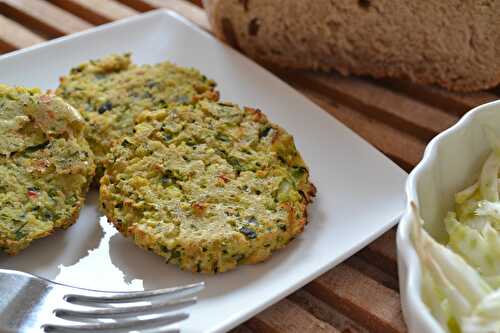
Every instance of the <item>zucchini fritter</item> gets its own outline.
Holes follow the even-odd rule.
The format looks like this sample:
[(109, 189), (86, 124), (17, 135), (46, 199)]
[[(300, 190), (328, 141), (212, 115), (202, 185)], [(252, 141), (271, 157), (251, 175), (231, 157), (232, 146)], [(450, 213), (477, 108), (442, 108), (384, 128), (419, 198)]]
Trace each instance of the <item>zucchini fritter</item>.
[(127, 135), (132, 134), (135, 116), (144, 110), (154, 110), (165, 107), (173, 103), (182, 104), (191, 104), (201, 98), (218, 99), (218, 93), (214, 90), (215, 82), (208, 79), (197, 70), (179, 67), (169, 62), (165, 62), (154, 65), (145, 65), (139, 66), (131, 63), (130, 54), (113, 55), (97, 60), (93, 60), (73, 68), (68, 75), (60, 78), (60, 84), (56, 93), (81, 112), (88, 124), (85, 135), (96, 157), (96, 161), (99, 168), (112, 145)]
[(15, 88), (0, 84), (0, 248), (12, 255), (27, 247), (34, 240), (48, 235), (56, 229), (68, 227), (76, 221), (91, 179), (94, 175), (95, 167), (92, 153), (83, 135), (85, 123), (80, 114), (60, 98), (53, 95), (42, 94), (38, 89)]
[(272, 251), (281, 248), (302, 231), (307, 221), (307, 206), (316, 192), (309, 180), (309, 172), (295, 147), (292, 136), (280, 127), (269, 122), (264, 114), (258, 110), (249, 108), (241, 109), (235, 105), (202, 100), (196, 106), (174, 106), (153, 112), (145, 111), (138, 116), (134, 135), (124, 138), (111, 151), (105, 164), (105, 175), (101, 178), (100, 197), (102, 206), (108, 218), (123, 235), (132, 237), (138, 246), (154, 252), (185, 270), (208, 273), (224, 272), (241, 264), (261, 262), (270, 256)]

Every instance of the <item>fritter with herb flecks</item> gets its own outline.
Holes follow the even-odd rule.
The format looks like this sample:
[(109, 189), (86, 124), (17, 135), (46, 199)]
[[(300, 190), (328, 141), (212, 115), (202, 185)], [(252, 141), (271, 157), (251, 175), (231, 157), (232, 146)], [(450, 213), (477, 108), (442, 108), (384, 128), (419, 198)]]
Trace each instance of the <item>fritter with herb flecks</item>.
[(76, 221), (90, 182), (94, 175), (95, 169), (93, 154), (84, 137), (85, 123), (79, 112), (54, 95), (43, 94), (37, 89), (16, 88), (0, 85), (0, 249), (10, 254), (16, 254), (27, 246), (34, 240), (48, 235), (56, 229), (66, 228)]
[(88, 124), (85, 135), (95, 155), (99, 168), (112, 145), (126, 136), (131, 134), (134, 126), (134, 119), (138, 113), (147, 110), (154, 110), (166, 107), (171, 104), (191, 104), (202, 98), (218, 100), (218, 93), (214, 90), (215, 82), (210, 80), (195, 69), (183, 68), (168, 62), (164, 62), (153, 65), (136, 65), (131, 62), (130, 54), (113, 55), (100, 59), (87, 62), (71, 69), (69, 75), (61, 77), (59, 86), (56, 93), (81, 112)]
[(302, 231), (307, 221), (307, 207), (315, 193), (314, 187), (309, 181), (309, 172), (295, 146), (292, 136), (280, 127), (269, 122), (264, 114), (258, 110), (249, 108), (242, 109), (234, 105), (201, 100), (196, 106), (174, 106), (152, 112), (143, 112), (138, 116), (134, 134), (123, 139), (111, 151), (105, 164), (105, 174), (101, 179), (100, 200), (107, 217), (121, 233), (133, 239), (136, 244), (161, 256), (185, 270), (208, 273), (224, 272), (241, 264), (261, 262), (270, 256), (272, 251), (283, 247)]

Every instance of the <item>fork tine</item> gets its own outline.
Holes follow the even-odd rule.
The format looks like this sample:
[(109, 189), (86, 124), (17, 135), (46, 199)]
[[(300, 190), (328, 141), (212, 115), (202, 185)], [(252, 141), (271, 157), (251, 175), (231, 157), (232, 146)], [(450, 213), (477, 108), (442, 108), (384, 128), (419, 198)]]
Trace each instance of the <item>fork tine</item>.
[(152, 311), (163, 310), (172, 311), (192, 305), (196, 303), (196, 297), (191, 297), (178, 300), (170, 300), (152, 303), (145, 305), (136, 305), (117, 307), (111, 307), (107, 308), (97, 307), (77, 306), (77, 308), (71, 309), (56, 309), (54, 312), (57, 317), (68, 319), (67, 317), (92, 318), (107, 318), (119, 315), (128, 314), (154, 312)]
[[(157, 328), (159, 327), (155, 328), (149, 329), (141, 329), (140, 333), (180, 333), (180, 329), (176, 328), (164, 327)], [(61, 327), (65, 327), (63, 328), (58, 328), (60, 327), (55, 325), (51, 326), (47, 326), (45, 330), (46, 333), (78, 333), (83, 331), (81, 331), (64, 328), (67, 326), (59, 326)], [(123, 333), (123, 329), (104, 329), (97, 332), (100, 333)]]
[[(89, 331), (84, 331), (75, 329), (67, 328), (71, 326), (59, 325), (46, 325), (41, 329), (46, 333), (84, 333)], [(161, 327), (155, 327), (147, 329), (140, 329), (139, 333), (180, 333), (180, 329), (174, 326), (171, 328), (169, 323), (167, 326)], [(99, 333), (122, 333), (125, 331), (122, 329), (116, 329), (109, 328), (111, 329), (102, 329), (97, 332)]]
[(172, 324), (184, 320), (190, 316), (186, 313), (178, 313), (176, 314), (165, 314), (157, 315), (149, 319), (127, 318), (123, 318), (118, 321), (112, 322), (87, 323), (83, 324), (70, 324), (65, 325), (55, 324), (46, 324), (41, 328), (46, 332), (62, 331), (67, 332), (97, 332), (101, 333), (106, 331), (122, 329), (131, 330), (135, 330), (155, 327), (159, 328), (163, 326)]
[(162, 296), (181, 297), (195, 293), (203, 289), (205, 284), (202, 282), (197, 283), (184, 286), (137, 292), (127, 292), (113, 293), (101, 292), (86, 290), (84, 295), (74, 294), (68, 294), (63, 298), (70, 303), (82, 302), (93, 303), (91, 302), (100, 303), (120, 303), (134, 301), (147, 300)]

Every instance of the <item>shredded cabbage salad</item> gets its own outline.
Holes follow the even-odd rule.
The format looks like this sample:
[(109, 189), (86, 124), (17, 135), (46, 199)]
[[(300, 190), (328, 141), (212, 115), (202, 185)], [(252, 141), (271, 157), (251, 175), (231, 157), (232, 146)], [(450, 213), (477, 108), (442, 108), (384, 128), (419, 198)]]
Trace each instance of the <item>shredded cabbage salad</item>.
[(491, 140), (495, 148), (483, 165), (479, 179), (476, 183), (455, 195), (456, 212), (449, 212), (445, 218), (444, 223), (449, 236), (448, 244), (444, 245), (438, 242), (427, 233), (423, 227), (423, 222), (418, 213), (415, 205), (412, 206), (415, 219), (412, 229), (412, 237), (417, 252), (421, 260), (423, 275), (421, 292), (423, 300), (434, 316), (449, 333), (489, 333), (500, 332), (500, 201), (499, 196), (500, 144), (495, 140)]

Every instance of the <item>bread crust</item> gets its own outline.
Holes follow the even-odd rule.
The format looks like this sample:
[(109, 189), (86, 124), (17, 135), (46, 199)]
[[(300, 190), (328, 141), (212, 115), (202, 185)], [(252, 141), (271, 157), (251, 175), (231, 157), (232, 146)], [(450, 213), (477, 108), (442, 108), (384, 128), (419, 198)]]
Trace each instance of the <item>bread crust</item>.
[(343, 74), (367, 75), (378, 78), (393, 78), (404, 79), (421, 84), (433, 84), (455, 91), (467, 92), (492, 88), (500, 83), (500, 31), (497, 26), (500, 13), (500, 1), (470, 1), (452, 0), (444, 2), (429, 1), (375, 0), (354, 1), (350, 0), (326, 1), (220, 0), (205, 0), (204, 4), (209, 16), (209, 20), (216, 35), (265, 65), (296, 69), (336, 70)]

